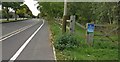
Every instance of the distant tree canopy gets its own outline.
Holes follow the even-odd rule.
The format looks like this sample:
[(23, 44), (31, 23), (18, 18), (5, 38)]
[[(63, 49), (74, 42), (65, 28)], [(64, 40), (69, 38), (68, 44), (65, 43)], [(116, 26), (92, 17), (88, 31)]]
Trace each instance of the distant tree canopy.
[[(68, 2), (67, 5), (67, 12), (69, 16), (72, 15), (76, 15), (77, 17), (76, 21), (77, 20), (80, 23), (94, 22), (95, 23), (106, 23), (113, 24), (117, 23), (118, 17), (118, 3), (116, 2)], [(64, 2), (39, 2), (39, 4), (38, 8), (40, 11), (41, 13), (39, 14), (43, 17), (55, 18), (58, 17), (62, 18), (63, 16), (64, 6)], [(22, 2), (2, 2), (2, 7), (3, 11), (2, 9), (3, 17), (4, 15), (7, 19), (8, 21), (10, 16), (9, 13), (9, 8), (12, 8), (15, 12), (16, 16), (15, 14), (15, 20), (17, 20), (17, 15), (19, 15), (21, 17), (27, 17), (25, 16), (29, 17), (32, 16), (30, 17), (35, 17), (32, 14), (32, 13), (26, 5), (20, 5), (24, 3)]]
[(22, 3), (24, 2), (2, 2), (2, 14), (3, 18), (7, 18), (8, 21), (11, 16), (11, 14), (9, 12), (9, 8), (13, 9), (15, 12), (14, 11), (15, 16), (15, 20), (17, 20), (17, 16), (25, 18), (23, 17), (33, 17), (32, 13), (29, 9), (25, 4)]
[(57, 16), (62, 17), (64, 8), (63, 9), (64, 6), (62, 2), (40, 2), (39, 5), (41, 6), (37, 7), (41, 9), (39, 9), (41, 13), (41, 16), (56, 17), (59, 17)]
[(7, 8), (11, 7), (11, 4), (7, 2), (3, 2), (2, 5), (2, 9), (4, 10), (3, 13), (5, 14), (2, 14), (7, 16), (7, 20), (9, 20), (9, 9)]
[[(69, 2), (67, 3), (68, 9), (67, 7), (68, 15), (77, 15), (77, 21), (81, 23), (91, 22), (98, 23), (107, 23), (111, 24), (113, 23), (117, 23), (118, 15), (118, 6), (117, 2)], [(39, 5), (41, 6), (39, 6), (41, 13), (42, 16), (57, 17), (61, 17), (63, 16), (64, 4), (63, 2), (40, 2)]]

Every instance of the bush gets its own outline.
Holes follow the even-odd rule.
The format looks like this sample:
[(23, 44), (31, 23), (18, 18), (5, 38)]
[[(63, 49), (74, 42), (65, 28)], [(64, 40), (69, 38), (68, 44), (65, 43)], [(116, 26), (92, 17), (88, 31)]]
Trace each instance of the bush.
[(75, 35), (65, 34), (63, 35), (58, 38), (57, 39), (55, 43), (54, 44), (56, 49), (61, 50), (67, 49), (71, 49), (79, 46), (79, 43), (74, 36)]

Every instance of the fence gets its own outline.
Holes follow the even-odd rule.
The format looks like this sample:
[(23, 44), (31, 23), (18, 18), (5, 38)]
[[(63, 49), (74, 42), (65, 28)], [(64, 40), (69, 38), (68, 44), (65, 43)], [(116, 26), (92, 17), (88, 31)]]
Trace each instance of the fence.
[[(118, 33), (118, 28), (120, 28), (116, 25), (107, 25), (95, 24), (95, 28), (94, 37), (100, 37), (96, 39), (100, 39), (101, 41), (112, 41), (113, 42), (118, 41), (118, 37), (117, 39), (118, 36), (117, 31)], [(85, 26), (82, 25), (77, 22), (76, 21), (76, 25), (80, 27), (85, 30), (87, 30)], [(102, 37), (106, 37), (107, 39), (108, 40), (104, 40), (106, 39)], [(112, 38), (115, 37), (117, 38)]]

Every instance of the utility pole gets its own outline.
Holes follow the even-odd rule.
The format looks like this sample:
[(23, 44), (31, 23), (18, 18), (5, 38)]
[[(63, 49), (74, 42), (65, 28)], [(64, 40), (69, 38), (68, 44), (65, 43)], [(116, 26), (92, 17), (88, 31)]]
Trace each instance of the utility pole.
[(66, 26), (67, 14), (67, 0), (64, 0), (64, 12), (63, 16), (62, 29), (62, 33), (65, 33), (66, 31)]

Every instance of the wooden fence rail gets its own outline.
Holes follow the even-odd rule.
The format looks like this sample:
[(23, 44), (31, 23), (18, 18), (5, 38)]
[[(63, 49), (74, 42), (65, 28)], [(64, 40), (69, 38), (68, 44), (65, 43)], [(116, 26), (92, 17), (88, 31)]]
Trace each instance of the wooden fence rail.
[[(96, 34), (93, 36), (101, 36), (106, 37), (113, 42), (115, 41), (110, 37), (110, 35), (111, 33), (117, 30), (118, 30), (119, 27), (115, 27), (114, 29), (110, 30), (110, 32), (104, 32), (103, 30), (99, 31), (102, 33), (100, 34)], [(111, 25), (107, 25), (95, 24), (96, 27), (104, 27), (113, 26)], [(77, 22), (76, 21), (76, 25), (77, 25), (85, 30), (87, 30), (86, 27)]]

